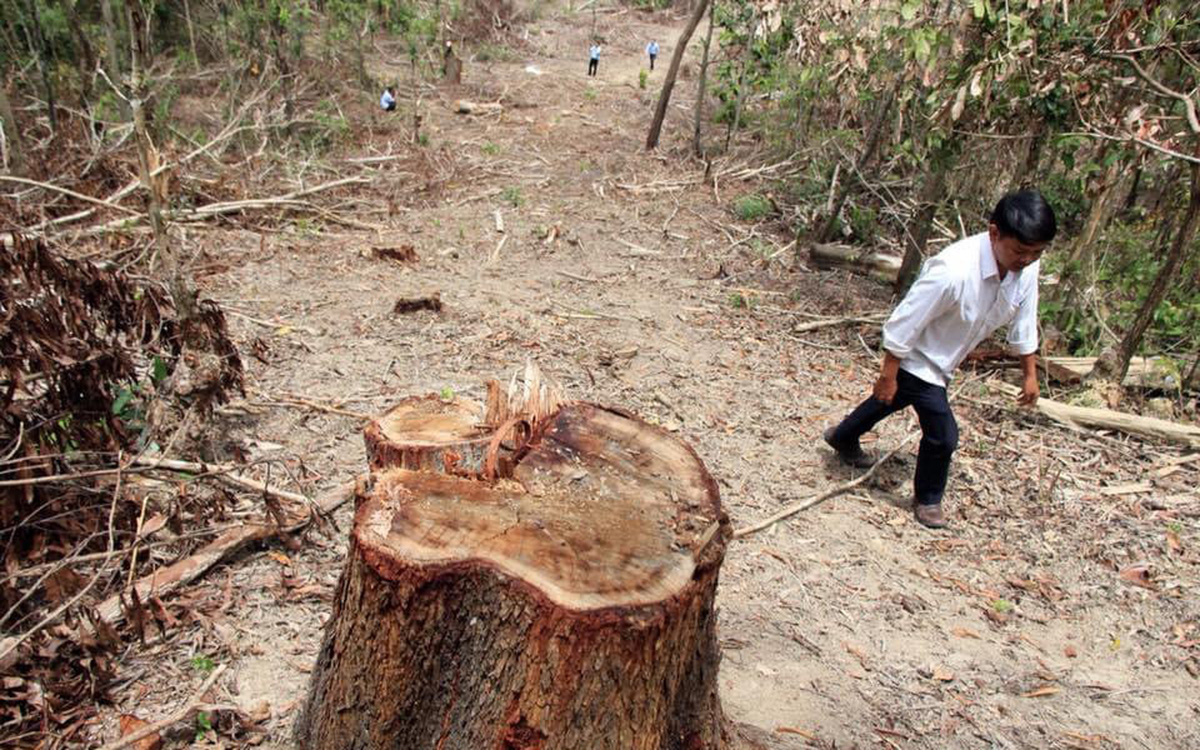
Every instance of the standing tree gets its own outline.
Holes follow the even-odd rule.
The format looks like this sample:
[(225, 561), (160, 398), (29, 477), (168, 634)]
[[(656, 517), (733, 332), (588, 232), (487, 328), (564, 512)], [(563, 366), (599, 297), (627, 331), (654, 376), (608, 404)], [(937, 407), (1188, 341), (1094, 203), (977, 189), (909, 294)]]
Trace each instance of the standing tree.
[(646, 150), (652, 150), (657, 147), (673, 87), (677, 76), (681, 61), (687, 46), (695, 30), (712, 0), (698, 0), (688, 21), (676, 44), (668, 71), (666, 76), (655, 108), (655, 112), (647, 138), (646, 145)]

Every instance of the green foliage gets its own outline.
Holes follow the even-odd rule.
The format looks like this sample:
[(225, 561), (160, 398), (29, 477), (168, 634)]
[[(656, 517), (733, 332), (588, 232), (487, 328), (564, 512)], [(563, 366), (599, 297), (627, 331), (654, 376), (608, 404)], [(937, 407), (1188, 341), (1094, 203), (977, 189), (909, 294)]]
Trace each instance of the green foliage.
[(195, 729), (194, 742), (202, 742), (205, 738), (208, 732), (212, 732), (213, 728), (209, 714), (203, 710), (196, 713), (195, 722)]
[(481, 152), (489, 156), (498, 156), (501, 152), (501, 147), (497, 144), (488, 141), (481, 146)]
[(590, 102), (595, 102), (598, 97), (598, 93), (596, 89), (590, 86), (584, 90), (583, 95), (585, 99)]
[(455, 397), (455, 392), (452, 387), (447, 386), (442, 388), (439, 394), (441, 399), (444, 401), (452, 401)]
[(519, 60), (518, 54), (513, 50), (503, 45), (490, 42), (486, 42), (480, 44), (475, 51), (475, 60), (482, 62), (499, 62), (504, 63), (515, 62)]
[(646, 89), (648, 81), (649, 73), (646, 69), (640, 69), (639, 74), (638, 83), (639, 89)]
[(216, 667), (215, 662), (209, 656), (203, 655), (195, 655), (191, 661), (191, 666), (197, 671), (205, 675), (211, 673)]
[(515, 186), (508, 186), (503, 189), (501, 193), (501, 198), (514, 207), (520, 207), (524, 202), (524, 198), (519, 187)]
[(756, 221), (770, 214), (772, 210), (772, 205), (768, 199), (758, 194), (749, 194), (740, 197), (734, 201), (734, 211), (738, 218), (744, 221)]

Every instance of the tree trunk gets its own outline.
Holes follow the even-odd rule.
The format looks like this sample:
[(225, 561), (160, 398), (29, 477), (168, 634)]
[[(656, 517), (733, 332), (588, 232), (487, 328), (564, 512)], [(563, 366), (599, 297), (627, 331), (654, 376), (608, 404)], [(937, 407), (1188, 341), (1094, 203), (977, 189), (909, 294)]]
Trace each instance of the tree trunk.
[[(885, 124), (890, 114), (898, 86), (894, 83), (887, 91), (868, 130), (866, 142), (855, 167), (855, 178), (862, 175), (873, 158), (881, 139)], [(819, 235), (819, 242), (830, 242), (839, 214), (848, 198), (853, 183), (853, 179), (845, 179), (836, 196), (824, 226)]]
[(477, 476), (482, 474), (488, 447), (493, 435), (485, 423), (484, 411), (480, 405), (460, 398), (444, 399), (436, 395), (407, 398), (387, 413), (368, 424), (363, 432), (369, 468), (374, 471), (390, 467), (463, 476)]
[(699, 0), (685, 28), (676, 43), (671, 62), (659, 97), (646, 143), (647, 150), (651, 150), (657, 147), (672, 91), (684, 52), (708, 5), (711, 0)]
[(5, 81), (0, 80), (0, 129), (4, 138), (5, 147), (4, 152), (6, 163), (0, 165), (8, 168), (14, 175), (21, 175), (25, 174), (24, 154), (20, 134), (8, 96)]
[(693, 152), (697, 158), (704, 158), (702, 142), (702, 128), (704, 103), (707, 95), (707, 73), (710, 48), (714, 25), (713, 9), (716, 4), (709, 4), (709, 23), (704, 44), (698, 82), (693, 138)]
[(1040, 116), (1034, 116), (1029, 124), (1031, 132), (1022, 167), (1019, 174), (1015, 175), (1011, 182), (1011, 190), (1028, 189), (1038, 184), (1038, 168), (1048, 129), (1044, 118)]
[(149, 22), (143, 12), (140, 0), (125, 0), (126, 19), (129, 30), (132, 51), (130, 73), (130, 105), (133, 121), (140, 180), (148, 195), (148, 212), (155, 244), (155, 256), (163, 262), (168, 286), (181, 326), (186, 328), (197, 315), (196, 292), (186, 277), (181, 264), (170, 244), (162, 208), (167, 201), (167, 183), (170, 173), (154, 176), (159, 164), (158, 153), (151, 139), (145, 113), (145, 87), (144, 74), (149, 57), (150, 35)]
[(198, 71), (200, 64), (196, 42), (194, 28), (189, 0), (183, 0), (185, 20), (188, 32), (191, 53), (193, 57), (193, 65)]
[(904, 227), (905, 254), (903, 258), (894, 289), (898, 295), (904, 294), (917, 276), (932, 229), (938, 203), (944, 192), (947, 175), (952, 168), (957, 155), (957, 136), (951, 135), (946, 145), (942, 146), (931, 160), (930, 170), (926, 175), (913, 215)]
[(44, 36), (36, 2), (32, 0), (25, 0), (26, 17), (23, 25), (29, 47), (35, 58), (47, 105), (50, 126), (52, 133), (57, 133), (57, 112), (55, 96), (55, 90), (50, 69), (49, 50)]
[[(112, 7), (112, 0), (100, 0), (105, 36), (105, 54), (110, 79), (119, 85), (122, 80), (122, 69), (120, 61), (116, 21)], [(118, 96), (118, 108), (120, 115), (123, 119), (129, 119), (131, 115), (128, 104)]]
[(1192, 163), (1190, 167), (1190, 197), (1184, 218), (1168, 251), (1167, 257), (1157, 274), (1154, 281), (1131, 326), (1126, 332), (1116, 350), (1115, 356), (1111, 362), (1102, 357), (1098, 362), (1095, 373), (1097, 377), (1119, 383), (1123, 380), (1131, 359), (1153, 319), (1154, 314), (1164, 298), (1183, 265), (1200, 217), (1200, 164)]
[(335, 595), (332, 615), (295, 730), (297, 744), (309, 750), (380, 750), (396, 748), (527, 750), (716, 750), (728, 742), (717, 689), (718, 651), (714, 608), (718, 571), (731, 532), (713, 480), (692, 450), (672, 436), (625, 413), (574, 402), (549, 415), (507, 480), (492, 482), (403, 469), (379, 471), (360, 487), (348, 558)]
[(62, 5), (74, 42), (78, 49), (79, 63), (81, 109), (87, 111), (92, 91), (92, 84), (96, 67), (96, 61), (93, 48), (82, 26), (74, 0), (65, 0)]

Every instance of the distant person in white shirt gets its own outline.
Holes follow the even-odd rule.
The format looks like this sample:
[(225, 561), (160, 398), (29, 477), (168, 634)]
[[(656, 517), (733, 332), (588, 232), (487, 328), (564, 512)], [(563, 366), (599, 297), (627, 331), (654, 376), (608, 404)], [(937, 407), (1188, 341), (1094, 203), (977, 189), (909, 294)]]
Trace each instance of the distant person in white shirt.
[(945, 391), (955, 369), (974, 348), (1001, 326), (1009, 325), (1008, 342), (1019, 356), (1024, 381), (1019, 404), (1034, 405), (1039, 395), (1036, 368), (1039, 258), (1058, 230), (1053, 210), (1039, 191), (1027, 190), (1008, 194), (996, 205), (986, 232), (958, 241), (925, 262), (920, 276), (883, 326), (884, 362), (871, 396), (834, 428), (826, 430), (823, 437), (845, 463), (864, 469), (874, 462), (860, 447), (860, 437), (888, 415), (912, 405), (916, 411), (922, 431), (914, 481), (914, 514), (918, 522), (930, 528), (942, 528), (947, 523), (942, 505), (952, 455), (958, 444), (958, 429)]
[(656, 40), (652, 39), (647, 46), (646, 51), (649, 57), (649, 67), (652, 72), (654, 69), (655, 61), (660, 49)]
[(589, 49), (589, 54), (588, 77), (595, 76), (597, 73), (601, 49), (600, 45), (594, 42)]
[(381, 108), (386, 111), (395, 111), (396, 107), (396, 101), (393, 87), (388, 86), (381, 96), (380, 103)]

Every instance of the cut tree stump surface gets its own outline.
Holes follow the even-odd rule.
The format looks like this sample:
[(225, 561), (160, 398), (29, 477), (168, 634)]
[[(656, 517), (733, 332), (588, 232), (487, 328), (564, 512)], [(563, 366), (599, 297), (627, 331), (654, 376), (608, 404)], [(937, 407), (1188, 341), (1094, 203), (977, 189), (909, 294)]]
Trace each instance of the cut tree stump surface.
[(443, 399), (436, 395), (409, 397), (380, 417), (370, 422), (363, 433), (370, 469), (390, 467), (454, 474), (467, 474), (482, 470), (483, 458), (492, 435), (483, 423), (484, 411), (482, 404), (461, 398)]
[(721, 516), (715, 485), (694, 454), (678, 440), (614, 412), (588, 406), (563, 409), (538, 444), (516, 467), (514, 480), (490, 483), (425, 472), (394, 470), (381, 473), (356, 523), (363, 554), (384, 566), (395, 558), (410, 564), (449, 564), (474, 558), (488, 563), (534, 587), (561, 607), (582, 610), (661, 601), (678, 593), (690, 580), (706, 544), (715, 538)]
[(382, 469), (361, 485), (348, 558), (333, 603), (333, 612), (296, 730), (297, 745), (314, 750), (380, 750), (395, 748), (523, 750), (722, 750), (730, 742), (717, 691), (719, 652), (715, 628), (715, 600), (719, 569), (731, 531), (714, 481), (690, 447), (665, 431), (615, 410), (572, 402), (538, 424), (526, 451), (518, 452), (511, 478), (490, 480), (400, 468)]

